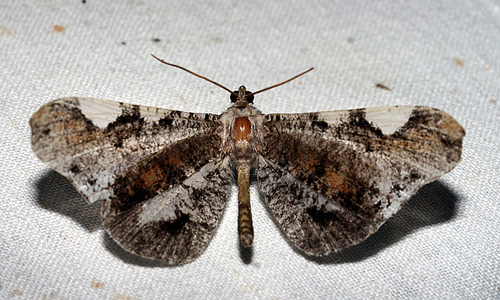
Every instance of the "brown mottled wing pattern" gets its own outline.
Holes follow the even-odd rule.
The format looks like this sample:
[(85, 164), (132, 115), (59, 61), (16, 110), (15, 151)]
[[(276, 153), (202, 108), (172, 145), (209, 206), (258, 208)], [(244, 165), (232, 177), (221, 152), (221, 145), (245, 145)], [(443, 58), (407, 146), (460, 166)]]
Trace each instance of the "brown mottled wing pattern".
[(342, 111), (287, 115), (279, 114), (267, 115), (265, 123), (265, 146), (258, 156), (256, 172), (260, 190), (283, 231), (298, 248), (311, 255), (325, 255), (347, 246), (358, 243), (374, 232), (408, 200), (421, 186), (434, 180), (453, 169), (460, 160), (462, 141), (465, 132), (455, 120), (444, 112), (433, 108), (398, 106)]
[(145, 257), (162, 259), (174, 263), (185, 263), (195, 258), (204, 250), (218, 223), (229, 192), (231, 176), (228, 160), (221, 153), (220, 125), (217, 115), (189, 113), (127, 104), (113, 101), (85, 98), (64, 98), (47, 103), (31, 118), (32, 136), (32, 147), (37, 156), (55, 170), (70, 179), (77, 189), (91, 202), (103, 199), (102, 213), (104, 226), (113, 238), (125, 249)]
[[(123, 193), (118, 194), (109, 201), (103, 202), (102, 213), (104, 227), (110, 234), (122, 247), (143, 257), (159, 259), (175, 264), (183, 264), (191, 261), (199, 256), (203, 252), (214, 233), (224, 209), (230, 190), (232, 172), (229, 166), (229, 157), (205, 165), (197, 172), (169, 188), (157, 192), (141, 189), (141, 186), (136, 186), (136, 180), (142, 179), (125, 179), (123, 183)], [(131, 169), (130, 175), (135, 174), (136, 169)]]

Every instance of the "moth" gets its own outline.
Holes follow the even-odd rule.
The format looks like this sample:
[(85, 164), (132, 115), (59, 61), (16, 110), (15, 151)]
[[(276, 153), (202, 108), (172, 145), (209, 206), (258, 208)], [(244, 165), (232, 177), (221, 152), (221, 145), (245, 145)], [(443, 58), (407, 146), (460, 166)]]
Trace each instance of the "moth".
[(452, 170), (460, 160), (464, 130), (451, 116), (437, 109), (421, 106), (396, 106), (294, 114), (264, 114), (253, 106), (254, 95), (292, 80), (310, 70), (274, 86), (252, 93), (243, 86), (234, 92), (209, 79), (155, 57), (161, 62), (184, 70), (213, 83), (229, 91), (232, 104), (223, 114), (193, 113), (129, 104), (114, 101), (75, 97), (58, 99), (44, 105), (30, 118), (32, 149), (36, 155), (53, 169), (69, 179), (88, 202), (102, 201), (102, 223), (109, 235), (125, 249), (142, 257), (163, 260), (173, 264), (184, 264), (198, 257), (207, 246), (216, 229), (227, 201), (233, 180), (237, 183), (239, 207), (238, 229), (241, 246), (250, 247), (254, 238), (249, 191), (250, 179), (255, 178), (261, 195), (282, 231), (298, 249), (311, 256), (323, 256), (362, 241), (372, 234), (424, 185)]

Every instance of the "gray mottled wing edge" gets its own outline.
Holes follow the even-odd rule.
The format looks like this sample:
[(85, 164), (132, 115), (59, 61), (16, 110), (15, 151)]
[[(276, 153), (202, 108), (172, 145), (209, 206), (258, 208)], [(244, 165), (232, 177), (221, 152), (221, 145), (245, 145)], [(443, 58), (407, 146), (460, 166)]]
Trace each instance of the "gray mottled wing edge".
[(198, 114), (129, 104), (108, 100), (72, 97), (54, 100), (41, 107), (30, 119), (32, 134), (31, 140), (34, 153), (44, 162), (70, 180), (89, 202), (103, 200), (114, 194), (113, 186), (117, 178), (125, 174), (130, 167), (139, 163), (148, 157), (163, 150), (173, 143), (200, 135), (212, 134), (220, 129), (220, 125), (217, 121), (219, 116), (208, 114)]
[(214, 234), (226, 204), (230, 190), (232, 177), (232, 171), (229, 165), (229, 158), (227, 157), (218, 161), (209, 163), (179, 184), (157, 195), (138, 205), (124, 208), (123, 204), (113, 198), (103, 202), (102, 208), (103, 224), (113, 239), (119, 243), (126, 250), (146, 258), (150, 258), (162, 260), (178, 265), (187, 263), (198, 257), (205, 249)]
[(260, 154), (256, 171), (260, 189), (273, 214), (284, 232), (296, 246), (311, 255), (325, 255), (341, 248), (358, 243), (374, 232), (391, 216), (423, 185), (434, 180), (453, 169), (460, 160), (462, 139), (465, 133), (462, 127), (449, 115), (439, 110), (426, 107), (406, 107), (402, 106), (290, 115), (266, 115), (266, 146)]

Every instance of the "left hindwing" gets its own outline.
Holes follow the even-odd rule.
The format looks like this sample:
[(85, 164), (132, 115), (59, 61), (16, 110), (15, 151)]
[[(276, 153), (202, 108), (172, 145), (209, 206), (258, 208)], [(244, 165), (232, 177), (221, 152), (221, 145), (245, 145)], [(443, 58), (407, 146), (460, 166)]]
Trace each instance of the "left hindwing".
[(421, 186), (434, 180), (453, 169), (460, 160), (464, 130), (453, 118), (440, 110), (424, 107), (397, 106), (341, 111), (299, 114), (278, 114), (266, 115), (265, 128), (265, 145), (258, 155), (256, 171), (260, 189), (268, 205), (285, 233), (298, 248), (311, 255), (324, 255), (347, 246), (358, 243), (374, 232), (408, 200)]

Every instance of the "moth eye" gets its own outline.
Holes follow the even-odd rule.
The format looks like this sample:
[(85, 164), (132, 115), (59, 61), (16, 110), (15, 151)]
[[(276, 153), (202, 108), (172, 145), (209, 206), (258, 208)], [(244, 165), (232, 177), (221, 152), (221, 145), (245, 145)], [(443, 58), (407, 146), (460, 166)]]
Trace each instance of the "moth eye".
[(247, 91), (246, 92), (246, 99), (248, 103), (253, 103), (254, 97), (254, 96), (251, 92)]
[[(246, 99), (248, 103), (253, 103), (254, 97), (252, 93), (248, 91), (246, 91), (245, 96), (246, 94)], [(232, 103), (236, 102), (237, 100), (238, 91), (233, 91), (235, 92), (231, 93), (230, 98)]]
[(238, 91), (232, 91), (234, 92), (230, 94), (230, 99), (232, 103), (236, 102), (237, 100), (237, 96), (235, 95), (238, 95)]

